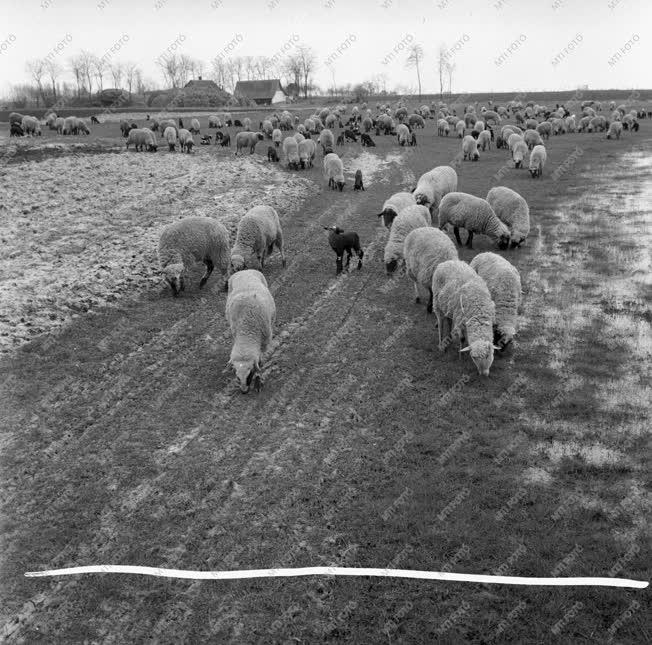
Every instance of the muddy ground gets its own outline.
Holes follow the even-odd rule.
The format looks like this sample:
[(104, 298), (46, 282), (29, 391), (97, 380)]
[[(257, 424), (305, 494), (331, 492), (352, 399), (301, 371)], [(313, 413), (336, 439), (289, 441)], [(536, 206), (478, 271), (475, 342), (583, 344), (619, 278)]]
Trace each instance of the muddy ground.
[[(198, 147), (196, 155), (125, 153), (110, 127), (76, 150), (7, 152), (2, 177), (11, 193), (0, 211), (2, 226), (2, 397), (5, 409), (2, 438), (2, 639), (14, 643), (552, 642), (649, 642), (649, 593), (605, 588), (538, 588), (353, 578), (194, 582), (102, 574), (71, 578), (25, 579), (24, 571), (104, 563), (207, 570), (327, 565), (401, 568), (539, 576), (606, 576), (649, 579), (649, 473), (650, 247), (650, 123), (643, 121), (640, 133), (611, 142), (599, 134), (555, 137), (548, 143), (548, 165), (542, 181), (511, 167), (496, 181), (508, 153), (493, 150), (459, 167), (460, 190), (483, 196), (497, 182), (518, 190), (530, 203), (533, 229), (524, 248), (504, 253), (520, 269), (525, 293), (519, 334), (510, 351), (496, 359), (489, 379), (479, 377), (468, 358), (437, 350), (434, 319), (415, 303), (408, 278), (384, 276), (381, 253), (387, 236), (376, 215), (387, 195), (412, 185), (423, 171), (455, 160), (460, 140), (437, 137), (431, 121), (414, 149), (401, 149), (388, 137), (374, 137), (379, 146), (365, 153), (356, 143), (341, 149), (349, 182), (343, 193), (327, 190), (319, 167), (296, 174), (256, 156), (235, 159), (233, 151)], [(174, 300), (156, 273), (156, 238), (161, 226), (187, 214), (219, 217), (232, 227), (256, 203), (271, 203), (279, 210), (286, 239), (288, 268), (273, 256), (265, 271), (277, 304), (277, 327), (261, 394), (241, 396), (226, 365), (231, 344), (217, 279)], [(322, 226), (333, 223), (358, 231), (365, 247), (364, 268), (338, 277)], [(474, 251), (461, 250), (463, 260), (493, 247), (488, 239), (476, 235)], [(50, 135), (19, 146), (74, 145)], [(352, 172), (361, 166), (367, 191), (352, 192)], [(550, 174), (571, 155), (576, 161), (555, 181)]]

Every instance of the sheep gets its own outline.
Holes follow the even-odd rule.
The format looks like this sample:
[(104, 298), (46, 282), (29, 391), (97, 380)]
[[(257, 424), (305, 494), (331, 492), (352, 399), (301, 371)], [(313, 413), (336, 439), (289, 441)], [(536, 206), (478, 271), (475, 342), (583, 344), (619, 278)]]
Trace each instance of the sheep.
[(375, 147), (376, 145), (372, 138), (367, 134), (362, 132), (361, 137), (361, 146), (364, 147)]
[(73, 116), (72, 117), (68, 117), (64, 119), (64, 123), (62, 131), (62, 135), (69, 135), (77, 133), (77, 118)]
[(323, 129), (320, 134), (317, 141), (322, 146), (323, 154), (325, 155), (333, 151), (334, 143), (334, 135), (330, 129)]
[(408, 116), (408, 123), (410, 127), (414, 127), (425, 128), (425, 123), (424, 118), (420, 115), (415, 113)]
[(323, 160), (324, 174), (328, 181), (328, 186), (333, 190), (338, 189), (341, 193), (345, 184), (343, 170), (343, 165), (342, 161), (336, 153), (327, 153)]
[(58, 117), (55, 121), (55, 128), (58, 134), (63, 134), (63, 130), (65, 123), (65, 119), (62, 117)]
[[(225, 147), (231, 146), (230, 145), (230, 135), (231, 134), (227, 133), (220, 138), (220, 146)], [(216, 145), (218, 140), (216, 135)]]
[(245, 117), (243, 120), (243, 126), (246, 132), (247, 131), (251, 131), (251, 120), (249, 117)]
[(359, 235), (355, 232), (345, 232), (337, 226), (323, 227), (329, 231), (329, 244), (336, 254), (336, 275), (340, 274), (343, 269), (343, 256), (346, 251), (347, 259), (346, 267), (349, 267), (353, 250), (358, 257), (358, 270), (362, 269), (362, 260), (364, 253), (360, 245)]
[(162, 120), (159, 124), (159, 128), (160, 132), (164, 134), (165, 130), (169, 127), (172, 127), (175, 131), (176, 134), (178, 131), (178, 129), (173, 119), (169, 119), (165, 120)]
[[(495, 320), (495, 307), (486, 284), (467, 263), (457, 260), (448, 260), (438, 265), (432, 276), (433, 308), (437, 318), (439, 337), (439, 346), (442, 351), (446, 349), (448, 335), (460, 338), (460, 353), (468, 351), (480, 375), (488, 376), (493, 360), (493, 351), (500, 348), (493, 345), (493, 328)], [(462, 348), (464, 338), (468, 344)]]
[(457, 190), (458, 179), (456, 171), (450, 166), (438, 166), (433, 169), (423, 174), (420, 178), (414, 191), (414, 195), (416, 203), (428, 206), (433, 217), (435, 218), (442, 198), (447, 194)]
[(516, 168), (521, 168), (526, 155), (528, 151), (528, 147), (524, 140), (520, 140), (515, 142), (512, 151), (512, 157)]
[(457, 243), (462, 246), (458, 228), (465, 228), (468, 232), (466, 247), (472, 248), (473, 233), (481, 233), (495, 240), (502, 251), (509, 246), (510, 232), (506, 225), (497, 217), (492, 208), (486, 200), (466, 193), (458, 192), (452, 192), (443, 197), (439, 207), (439, 229), (445, 229), (448, 223), (452, 225)]
[(465, 126), (465, 122), (462, 120), (458, 120), (455, 126), (455, 131), (456, 129), (457, 134), (460, 139), (464, 137)]
[(42, 136), (41, 127), (38, 119), (32, 116), (24, 116), (21, 122), (21, 127), (25, 135), (29, 134), (29, 135), (33, 136), (35, 135)]
[(236, 155), (241, 154), (243, 149), (249, 148), (249, 155), (254, 153), (256, 144), (264, 139), (263, 133), (258, 132), (243, 131), (236, 134)]
[(276, 147), (280, 146), (283, 139), (282, 131), (277, 128), (272, 131), (272, 135), (271, 137)]
[(533, 149), (530, 155), (529, 170), (530, 173), (533, 178), (542, 176), (544, 166), (547, 159), (547, 155), (545, 147), (542, 145), (536, 145)]
[(167, 142), (169, 147), (169, 151), (171, 152), (175, 151), (177, 140), (177, 132), (175, 128), (171, 126), (167, 126), (163, 133), (163, 137)]
[(601, 116), (596, 116), (591, 118), (587, 128), (589, 132), (598, 131), (604, 131), (607, 129), (607, 125), (605, 117)]
[(438, 131), (438, 136), (448, 136), (450, 131), (450, 127), (446, 119), (439, 119), (437, 123)]
[(388, 228), (391, 228), (393, 220), (394, 220), (402, 209), (408, 206), (416, 204), (414, 193), (404, 192), (394, 193), (384, 204), (382, 212), (378, 213), (377, 217), (382, 217), (384, 225)]
[(134, 129), (129, 132), (126, 144), (126, 148), (128, 151), (130, 143), (134, 145), (136, 151), (141, 151), (145, 149), (148, 151), (156, 152), (157, 148), (157, 145), (155, 137), (151, 130), (147, 128), (141, 129)]
[(365, 117), (362, 121), (362, 125), (365, 131), (365, 133), (369, 133), (371, 130), (373, 126), (373, 122), (371, 118), (369, 117)]
[(472, 128), (476, 123), (478, 119), (477, 118), (474, 114), (470, 113), (466, 113), (464, 116), (463, 121), (465, 127), (468, 128)]
[(307, 167), (312, 168), (316, 150), (315, 142), (311, 139), (306, 139), (298, 143), (298, 150), (300, 166), (303, 169)]
[(391, 227), (389, 237), (384, 250), (384, 262), (387, 275), (391, 275), (397, 268), (399, 263), (403, 261), (404, 242), (406, 237), (412, 230), (423, 227), (430, 227), (431, 223), (429, 210), (424, 206), (414, 204), (404, 208), (394, 220)]
[(184, 289), (184, 275), (195, 263), (204, 262), (206, 270), (198, 286), (203, 288), (216, 266), (223, 276), (227, 275), (229, 264), (229, 235), (224, 225), (214, 219), (206, 217), (187, 217), (164, 228), (160, 236), (158, 248), (159, 264), (167, 282), (170, 286), (175, 297)]
[(10, 124), (10, 137), (13, 137), (24, 136), (24, 132), (20, 123), (19, 123), (14, 122)]
[(244, 127), (242, 121), (238, 119), (234, 119), (233, 124), (234, 127)]
[(268, 161), (273, 162), (278, 162), (279, 160), (277, 149), (273, 146), (268, 146), (267, 155)]
[(219, 116), (215, 115), (210, 115), (208, 118), (208, 128), (222, 128), (223, 126), (222, 122)]
[(477, 145), (480, 146), (483, 152), (488, 148), (490, 151), (491, 147), (491, 131), (487, 130), (484, 130), (479, 133), (477, 140)]
[(528, 129), (536, 129), (539, 124), (539, 122), (535, 119), (531, 118), (526, 120), (525, 124), (525, 128)]
[(440, 263), (447, 260), (458, 259), (458, 252), (453, 242), (440, 230), (430, 227), (423, 227), (412, 230), (405, 238), (404, 245), (404, 256), (408, 275), (414, 282), (416, 303), (427, 300), (427, 313), (432, 313), (433, 298), (431, 285), (433, 272)]
[(283, 144), (283, 152), (286, 158), (288, 168), (298, 170), (300, 159), (299, 161), (298, 145), (294, 137), (289, 136), (284, 139)]
[(46, 117), (45, 121), (47, 126), (49, 130), (56, 130), (56, 122), (58, 117), (57, 117), (56, 113), (52, 112)]
[(407, 125), (400, 123), (396, 128), (397, 135), (397, 139), (400, 146), (405, 146), (409, 141), (410, 131)]
[(296, 132), (293, 136), (293, 137), (297, 143), (298, 144), (302, 141), (306, 139), (306, 137), (300, 132)]
[(362, 172), (359, 168), (355, 173), (354, 184), (354, 191), (362, 190), (363, 191), (365, 190), (363, 182)]
[(256, 392), (262, 388), (263, 380), (261, 376), (262, 358), (272, 339), (276, 315), (275, 302), (267, 286), (267, 282), (263, 274), (256, 270), (246, 270), (234, 274), (229, 278), (228, 287), (229, 292), (226, 303), (225, 314), (233, 339), (233, 344), (228, 364), (233, 368), (241, 393), (248, 393), (252, 386)]
[(266, 138), (272, 138), (273, 136), (274, 128), (272, 123), (271, 120), (266, 119), (262, 123), (261, 131), (268, 137)]
[(557, 135), (566, 133), (566, 125), (564, 120), (560, 118), (554, 118), (551, 123), (553, 135)]
[(566, 117), (565, 122), (567, 131), (570, 133), (574, 133), (576, 130), (576, 120), (574, 115), (573, 115)]
[(535, 130), (528, 130), (523, 134), (523, 138), (529, 150), (530, 150), (536, 145), (542, 145), (543, 141), (539, 132)]
[(483, 112), (483, 117), (486, 123), (493, 121), (498, 126), (501, 122), (501, 117), (495, 111), (487, 110)]
[(188, 131), (192, 134), (200, 134), (200, 123), (198, 119), (194, 118), (191, 121), (190, 128), (189, 126)]
[(12, 112), (9, 116), (9, 120), (10, 126), (15, 123), (21, 125), (24, 117), (25, 116), (21, 114), (16, 112)]
[(619, 139), (623, 130), (623, 126), (622, 122), (617, 121), (613, 121), (610, 125), (606, 137), (608, 139), (614, 138)]
[(235, 242), (231, 252), (231, 272), (239, 271), (245, 268), (254, 268), (262, 270), (267, 256), (272, 254), (275, 246), (280, 253), (283, 267), (287, 266), (283, 248), (283, 234), (278, 215), (275, 209), (270, 206), (260, 205), (252, 208), (242, 217), (238, 225)]
[(517, 319), (521, 296), (521, 282), (519, 272), (511, 263), (501, 256), (491, 252), (486, 252), (476, 255), (469, 264), (485, 282), (495, 306), (495, 320), (493, 328), (493, 343), (503, 349), (512, 342), (517, 330)]
[(479, 120), (477, 120), (472, 129), (471, 136), (475, 139), (477, 139), (480, 133), (481, 132), (485, 130), (485, 125), (483, 121)]
[(477, 148), (477, 142), (472, 135), (466, 135), (463, 140), (462, 145), (463, 159), (466, 160), (466, 159), (476, 161), (479, 159), (479, 154)]
[(194, 144), (194, 140), (192, 135), (190, 131), (186, 129), (180, 129), (178, 134), (181, 151), (184, 152), (184, 150), (188, 153), (190, 153)]
[(498, 186), (490, 189), (487, 195), (486, 199), (496, 215), (503, 223), (507, 225), (510, 231), (510, 240), (511, 248), (520, 247), (527, 237), (530, 230), (530, 224), (529, 207), (525, 199), (515, 191), (509, 188), (502, 186)]
[(507, 141), (508, 147), (510, 151), (513, 151), (513, 149), (517, 142), (522, 141), (524, 141), (524, 137), (522, 135), (515, 133), (513, 133), (508, 136)]

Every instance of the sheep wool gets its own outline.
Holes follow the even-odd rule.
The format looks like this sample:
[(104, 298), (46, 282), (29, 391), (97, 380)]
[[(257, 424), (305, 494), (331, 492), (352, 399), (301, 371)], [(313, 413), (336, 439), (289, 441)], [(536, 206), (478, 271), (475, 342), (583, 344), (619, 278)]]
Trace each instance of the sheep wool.
[(521, 298), (521, 281), (519, 272), (511, 263), (501, 256), (490, 252), (477, 254), (472, 260), (470, 265), (485, 282), (495, 306), (494, 342), (503, 348), (512, 341), (517, 331), (518, 309)]
[(456, 124), (455, 125), (455, 129), (459, 138), (463, 138), (464, 136), (465, 127), (466, 125), (464, 120), (458, 120)]
[(169, 126), (165, 128), (163, 133), (163, 137), (168, 144), (170, 152), (174, 151), (177, 141), (177, 130), (173, 127)]
[(429, 221), (425, 217), (430, 215), (428, 209), (423, 206), (414, 205), (404, 208), (395, 219), (390, 230), (389, 238), (384, 251), (384, 261), (387, 275), (392, 274), (403, 260), (404, 244), (405, 239), (410, 232), (416, 229), (423, 227), (430, 226)]
[(410, 131), (407, 125), (401, 122), (396, 128), (398, 142), (400, 146), (404, 146), (409, 143)]
[(236, 155), (242, 154), (243, 149), (249, 149), (249, 155), (254, 153), (256, 144), (264, 139), (263, 134), (258, 132), (243, 131), (236, 134)]
[(484, 130), (479, 133), (477, 141), (477, 145), (480, 147), (483, 152), (487, 149), (491, 149), (491, 132), (488, 130)]
[(299, 161), (298, 144), (294, 138), (295, 137), (286, 137), (283, 141), (283, 151), (285, 155), (287, 163), (288, 168), (298, 170), (299, 166)]
[(225, 314), (233, 339), (233, 345), (230, 356), (229, 363), (233, 368), (241, 391), (246, 394), (252, 386), (257, 392), (262, 387), (263, 381), (260, 373), (263, 363), (262, 358), (273, 336), (273, 328), (276, 316), (276, 309), (273, 297), (269, 291), (265, 277), (258, 271), (249, 269), (235, 273), (230, 277), (228, 285), (228, 295), (225, 310)]
[(450, 166), (438, 166), (420, 176), (417, 186), (414, 191), (415, 201), (419, 204), (423, 204), (429, 206), (432, 217), (436, 217), (441, 200), (446, 194), (457, 191), (458, 179), (456, 171)]
[(383, 223), (387, 228), (391, 228), (393, 221), (402, 209), (408, 206), (416, 204), (414, 193), (404, 192), (400, 192), (393, 195), (384, 202), (383, 209), (377, 216), (383, 218)]
[(512, 157), (516, 168), (521, 168), (524, 160), (528, 152), (528, 147), (524, 140), (517, 140), (513, 147), (512, 152)]
[(21, 122), (21, 126), (25, 135), (29, 134), (33, 136), (36, 135), (41, 136), (41, 127), (38, 119), (32, 116), (24, 116)]
[(541, 177), (542, 175), (547, 157), (546, 148), (542, 145), (536, 145), (533, 149), (530, 155), (529, 170), (532, 177)]
[(505, 249), (509, 246), (510, 232), (506, 225), (500, 221), (487, 201), (469, 194), (460, 192), (453, 192), (448, 194), (442, 199), (439, 210), (439, 228), (444, 230), (449, 223), (453, 226), (454, 234), (458, 244), (462, 245), (459, 233), (459, 228), (464, 228), (469, 232), (466, 244), (468, 248), (472, 248), (472, 241), (474, 233), (480, 233), (488, 236), (498, 243), (499, 249)]
[(530, 224), (529, 207), (525, 199), (515, 191), (509, 188), (502, 186), (491, 188), (486, 199), (498, 218), (510, 228), (510, 242), (512, 248), (518, 247), (524, 242), (528, 235), (530, 230)]
[(618, 121), (613, 121), (610, 125), (606, 137), (608, 139), (614, 138), (619, 139), (621, 135), (623, 130), (623, 126), (622, 122)]
[(540, 134), (537, 130), (527, 130), (523, 136), (524, 141), (527, 145), (528, 149), (532, 149), (536, 145), (542, 145), (543, 141)]
[(214, 269), (218, 269), (222, 275), (226, 275), (229, 267), (229, 236), (225, 227), (216, 220), (205, 217), (187, 217), (166, 227), (160, 235), (158, 250), (159, 263), (162, 271), (175, 296), (184, 289), (184, 273), (196, 263), (203, 262), (207, 268), (200, 282), (200, 289), (204, 286)]
[(141, 151), (144, 149), (150, 151), (156, 151), (157, 147), (156, 140), (152, 131), (146, 128), (141, 129), (133, 129), (129, 131), (126, 143), (126, 149), (128, 150), (130, 145), (134, 145), (136, 151)]
[[(445, 350), (451, 338), (456, 337), (460, 339), (460, 352), (469, 352), (480, 375), (488, 376), (493, 359), (494, 349), (500, 349), (493, 345), (493, 328), (495, 320), (495, 307), (486, 284), (469, 265), (458, 260), (449, 260), (438, 265), (433, 274), (432, 282), (433, 300), (433, 309), (437, 317), (440, 349)], [(467, 346), (462, 348), (463, 339), (466, 339)]]
[(314, 141), (311, 139), (305, 139), (298, 143), (298, 151), (301, 168), (312, 168), (315, 155), (316, 147)]
[(323, 160), (324, 174), (328, 181), (329, 187), (334, 190), (337, 188), (341, 193), (345, 184), (343, 169), (343, 162), (336, 153), (327, 153)]
[(431, 314), (433, 305), (432, 298), (432, 290), (431, 286), (433, 272), (441, 262), (458, 259), (458, 253), (454, 244), (446, 234), (436, 228), (428, 227), (422, 227), (411, 231), (406, 237), (404, 243), (404, 256), (408, 275), (414, 282), (416, 302), (427, 301), (427, 311)]
[(463, 159), (467, 160), (477, 161), (479, 158), (479, 154), (477, 148), (477, 142), (472, 135), (466, 135), (463, 139), (462, 145)]
[(266, 256), (271, 254), (276, 246), (282, 258), (282, 266), (286, 267), (286, 262), (283, 247), (283, 235), (278, 215), (275, 209), (269, 206), (260, 205), (252, 208), (242, 217), (238, 225), (235, 242), (231, 252), (231, 266), (234, 272), (247, 268), (263, 269)]

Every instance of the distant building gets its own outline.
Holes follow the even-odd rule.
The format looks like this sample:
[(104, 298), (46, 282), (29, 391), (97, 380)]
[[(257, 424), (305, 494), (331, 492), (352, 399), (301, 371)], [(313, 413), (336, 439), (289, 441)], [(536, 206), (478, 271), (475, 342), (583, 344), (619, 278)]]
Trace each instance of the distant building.
[(233, 92), (235, 97), (243, 97), (252, 100), (258, 104), (272, 104), (287, 101), (287, 96), (283, 90), (279, 79), (273, 79), (269, 80), (243, 81), (238, 81)]
[(209, 80), (203, 80), (201, 76), (199, 76), (198, 79), (188, 81), (184, 87), (184, 89), (190, 89), (200, 91), (218, 92), (221, 90), (215, 81)]

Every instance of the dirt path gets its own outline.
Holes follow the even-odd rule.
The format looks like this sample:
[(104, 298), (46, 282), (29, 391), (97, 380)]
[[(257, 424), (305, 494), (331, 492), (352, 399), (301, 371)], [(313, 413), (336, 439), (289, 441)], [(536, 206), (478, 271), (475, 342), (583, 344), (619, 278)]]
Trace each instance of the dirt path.
[[(640, 378), (644, 353), (632, 360), (601, 345), (580, 363), (581, 339), (597, 318), (567, 307), (585, 291), (572, 292), (559, 271), (573, 259), (578, 285), (592, 287), (587, 306), (601, 295), (613, 262), (593, 266), (595, 239), (583, 235), (578, 253), (561, 250), (579, 238), (565, 209), (570, 202), (562, 187), (553, 201), (546, 192), (532, 198), (540, 229), (518, 260), (527, 286), (526, 323), (514, 353), (497, 359), (491, 379), (480, 381), (468, 362), (435, 351), (435, 329), (405, 278), (387, 281), (381, 263), (385, 234), (375, 216), (386, 195), (401, 189), (434, 163), (429, 153), (392, 150), (389, 166), (364, 156), (344, 155), (347, 171), (360, 164), (370, 173), (365, 193), (317, 191), (282, 217), (290, 260), (284, 272), (275, 257), (265, 269), (279, 311), (275, 341), (265, 366), (266, 386), (258, 396), (240, 396), (227, 366), (230, 340), (216, 283), (175, 300), (154, 287), (137, 298), (74, 320), (52, 343), (46, 336), (3, 361), (2, 399), (7, 405), (2, 474), (5, 514), (2, 545), (2, 635), (7, 642), (284, 642), (292, 635), (303, 642), (383, 640), (448, 637), (481, 643), (524, 598), (530, 621), (510, 621), (511, 636), (521, 643), (534, 632), (542, 639), (578, 598), (585, 610), (578, 619), (583, 637), (591, 628), (602, 633), (626, 608), (632, 598), (617, 592), (543, 591), (362, 580), (297, 579), (207, 584), (114, 576), (27, 580), (24, 571), (99, 563), (134, 564), (195, 569), (250, 568), (330, 564), (437, 569), (452, 561), (452, 571), (489, 572), (507, 563), (518, 575), (545, 575), (578, 542), (586, 545), (583, 562), (563, 575), (605, 575), (604, 553), (616, 556), (643, 535), (633, 530), (646, 500), (641, 493), (627, 515), (587, 522), (587, 514), (612, 512), (624, 491), (641, 483), (640, 437), (630, 432), (646, 411), (640, 407), (621, 415), (630, 398), (596, 408), (595, 382), (606, 388), (614, 374), (623, 383), (625, 366)], [(571, 449), (558, 416), (588, 415), (574, 440), (586, 444), (591, 423), (604, 450), (616, 450), (614, 432), (594, 424), (610, 407), (629, 438), (628, 459), (605, 465), (571, 452), (571, 460), (554, 457)], [(359, 232), (366, 249), (364, 269), (335, 277), (335, 260), (320, 226), (336, 222)], [(609, 238), (628, 258), (627, 270), (637, 267), (644, 238), (621, 235), (600, 212), (591, 221), (591, 231)], [(560, 370), (567, 375), (566, 396), (551, 407), (548, 394)], [(563, 526), (548, 519), (563, 500), (575, 515)], [(624, 326), (639, 315), (629, 307), (600, 323)], [(584, 380), (592, 361), (609, 353), (609, 367)], [(640, 195), (644, 178), (632, 171), (627, 178), (629, 192)], [(588, 495), (606, 473), (619, 488)], [(635, 637), (644, 632), (639, 617), (622, 629)], [(618, 170), (609, 167), (599, 181), (608, 185)], [(444, 149), (436, 163), (446, 163), (452, 156)], [(545, 524), (555, 543), (541, 539)], [(568, 382), (577, 384), (575, 399), (569, 396)], [(636, 569), (638, 552), (625, 569)], [(504, 508), (508, 523), (494, 517)], [(574, 494), (572, 505), (559, 491)]]

